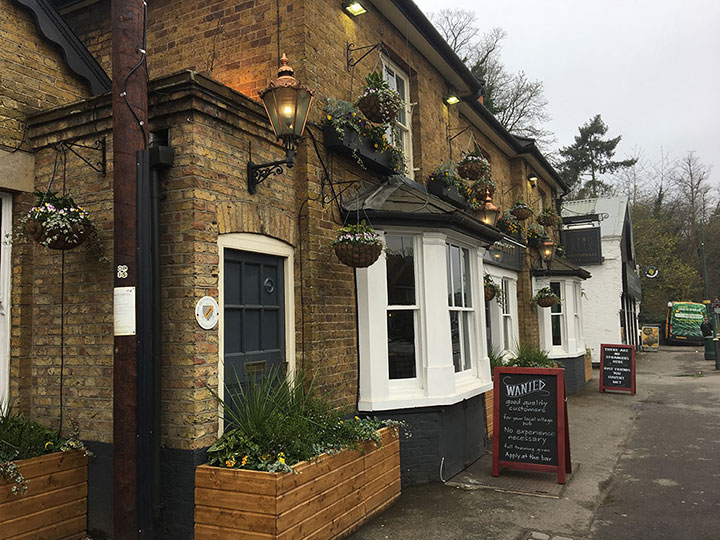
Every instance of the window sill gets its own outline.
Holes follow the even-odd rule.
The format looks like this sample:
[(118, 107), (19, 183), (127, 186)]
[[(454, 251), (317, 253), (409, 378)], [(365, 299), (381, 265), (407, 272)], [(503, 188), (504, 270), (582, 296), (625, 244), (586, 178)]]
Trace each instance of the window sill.
[(387, 411), (391, 410), (453, 405), (462, 401), (492, 390), (493, 386), (492, 381), (481, 381), (477, 379), (472, 379), (465, 382), (460, 382), (455, 393), (445, 396), (426, 396), (420, 391), (409, 392), (404, 394), (399, 393), (395, 393), (392, 399), (382, 400), (360, 400), (358, 403), (358, 410), (362, 412)]

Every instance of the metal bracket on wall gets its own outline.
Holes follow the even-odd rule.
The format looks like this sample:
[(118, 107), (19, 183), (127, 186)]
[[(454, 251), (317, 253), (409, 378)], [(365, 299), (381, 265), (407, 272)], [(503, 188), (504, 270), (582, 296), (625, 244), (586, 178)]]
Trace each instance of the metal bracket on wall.
[[(57, 149), (60, 150), (67, 149), (79, 158), (96, 172), (100, 172), (104, 178), (107, 172), (106, 139), (106, 136), (98, 140), (92, 145), (86, 145), (70, 141), (62, 141), (57, 145)], [(100, 152), (100, 161), (93, 163), (81, 154), (75, 149), (85, 149)]]
[[(355, 180), (340, 182), (334, 182), (328, 177), (323, 176), (321, 180), (321, 203), (323, 207), (336, 201), (355, 184), (358, 184), (359, 181)], [(347, 186), (336, 193), (334, 188), (334, 186)], [(329, 188), (330, 194), (326, 197), (325, 190), (326, 184)]]
[[(383, 50), (383, 46), (380, 42), (376, 44), (360, 47), (354, 47), (354, 43), (346, 42), (346, 68), (348, 72), (356, 65), (372, 52), (376, 49), (380, 48), (381, 52)], [(362, 51), (366, 49), (366, 52), (356, 60), (352, 58), (352, 53), (355, 52)]]

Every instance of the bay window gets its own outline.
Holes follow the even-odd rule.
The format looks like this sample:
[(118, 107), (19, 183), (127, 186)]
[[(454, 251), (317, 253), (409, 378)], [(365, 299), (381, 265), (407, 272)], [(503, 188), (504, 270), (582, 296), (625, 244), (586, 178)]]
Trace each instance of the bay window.
[(444, 232), (405, 232), (385, 231), (386, 250), (377, 262), (367, 268), (357, 270), (358, 318), (358, 339), (360, 358), (360, 390), (359, 409), (366, 411), (453, 404), (486, 391), (492, 387), (489, 363), (487, 359), (484, 310), (475, 309), (483, 302), (476, 294), (482, 294), (483, 249), (463, 237), (450, 237)]

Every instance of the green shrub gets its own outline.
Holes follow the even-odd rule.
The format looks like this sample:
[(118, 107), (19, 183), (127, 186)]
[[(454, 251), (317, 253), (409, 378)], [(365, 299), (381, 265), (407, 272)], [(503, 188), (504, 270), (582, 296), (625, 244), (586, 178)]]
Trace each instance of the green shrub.
[(500, 366), (501, 367), (505, 365), (504, 360), (503, 354), (501, 349), (492, 345), (488, 349), (488, 355), (490, 363), (491, 371), (496, 367)]
[(348, 416), (321, 398), (313, 395), (312, 385), (305, 385), (303, 376), (297, 376), (294, 381), (289, 381), (277, 370), (272, 370), (267, 376), (246, 385), (239, 384), (235, 373), (227, 397), (220, 401), (226, 431), (208, 450), (208, 463), (215, 466), (275, 472), (292, 470), (291, 466), (301, 461), (312, 459), (323, 453), (337, 452), (345, 448), (358, 448), (361, 441), (381, 442), (376, 430), (386, 426), (398, 426), (398, 422)]
[(25, 418), (23, 415), (12, 415), (9, 409), (0, 411), (0, 475), (9, 482), (14, 483), (12, 493), (26, 493), (28, 484), (13, 462), (19, 460), (28, 459), (60, 451), (83, 450), (87, 455), (91, 455), (77, 438), (75, 432), (67, 439), (63, 438), (55, 431)]
[(533, 344), (525, 343), (520, 342), (516, 344), (511, 352), (511, 359), (508, 365), (518, 367), (538, 367), (542, 368), (555, 366), (555, 362), (549, 358), (549, 352)]

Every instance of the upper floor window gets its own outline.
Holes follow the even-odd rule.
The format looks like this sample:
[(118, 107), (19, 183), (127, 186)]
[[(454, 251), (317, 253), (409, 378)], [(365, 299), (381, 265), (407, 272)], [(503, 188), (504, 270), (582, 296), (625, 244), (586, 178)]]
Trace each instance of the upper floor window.
[(396, 116), (394, 124), (388, 131), (388, 136), (392, 144), (402, 150), (405, 156), (408, 176), (413, 177), (412, 143), (411, 112), (409, 86), (409, 78), (407, 74), (396, 65), (384, 57), (382, 60), (384, 77), (391, 89), (395, 90), (401, 97), (404, 104)]

